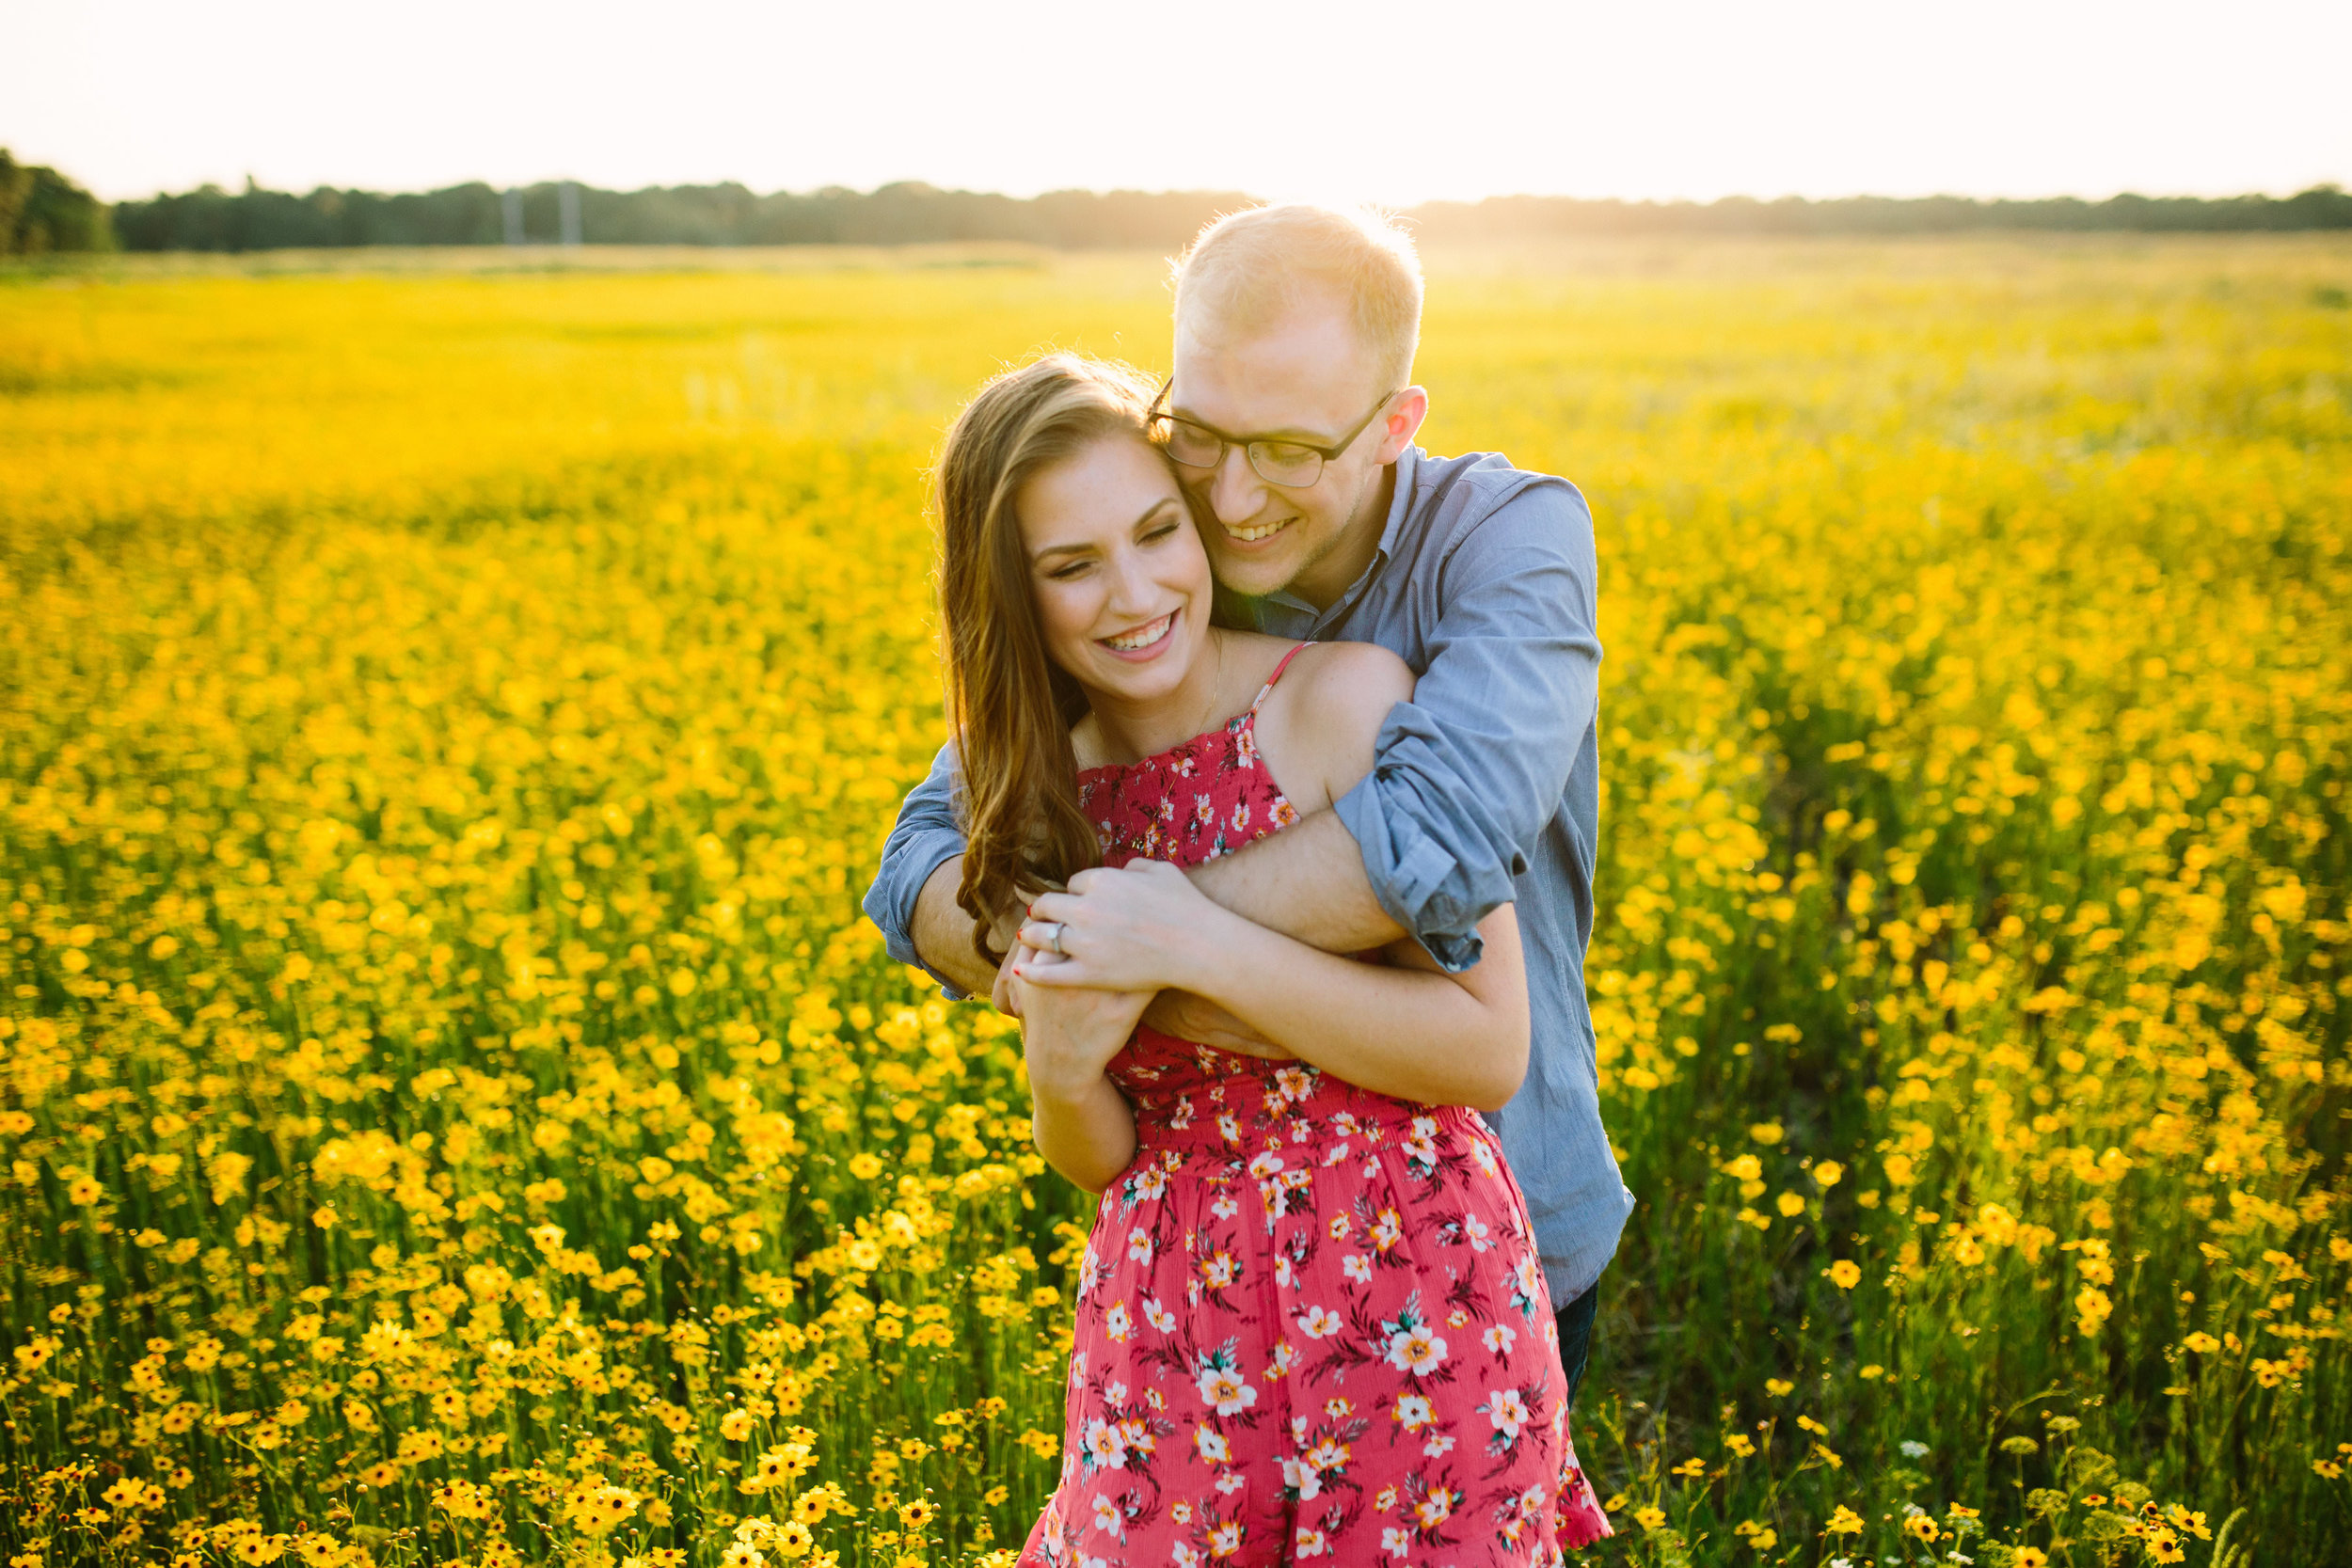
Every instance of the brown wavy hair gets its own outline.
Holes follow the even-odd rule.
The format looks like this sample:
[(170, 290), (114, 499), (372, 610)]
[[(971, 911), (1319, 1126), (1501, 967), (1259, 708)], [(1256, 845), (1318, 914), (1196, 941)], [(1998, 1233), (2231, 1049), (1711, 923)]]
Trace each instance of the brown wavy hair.
[(961, 808), (968, 841), (956, 901), (975, 920), (974, 949), (992, 964), (1003, 960), (989, 940), (997, 912), (1054, 887), (1100, 860), (1096, 832), (1080, 809), (1070, 729), (1088, 710), (1083, 689), (1047, 657), (1015, 499), (1029, 479), (1103, 438), (1125, 436), (1143, 441), (1154, 387), (1125, 365), (1057, 353), (998, 376), (981, 389), (951, 427), (938, 465), (935, 501), (942, 530), (941, 605), (946, 649), (946, 706), (961, 768)]

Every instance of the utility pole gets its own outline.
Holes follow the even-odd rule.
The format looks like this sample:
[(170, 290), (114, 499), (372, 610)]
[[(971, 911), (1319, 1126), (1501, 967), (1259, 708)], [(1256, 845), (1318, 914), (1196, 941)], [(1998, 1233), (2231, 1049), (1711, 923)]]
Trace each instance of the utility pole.
[(519, 188), (508, 187), (501, 192), (501, 209), (504, 245), (517, 246), (525, 244), (522, 192)]
[(558, 191), (561, 242), (564, 246), (579, 246), (582, 242), (580, 187), (569, 180), (560, 182)]

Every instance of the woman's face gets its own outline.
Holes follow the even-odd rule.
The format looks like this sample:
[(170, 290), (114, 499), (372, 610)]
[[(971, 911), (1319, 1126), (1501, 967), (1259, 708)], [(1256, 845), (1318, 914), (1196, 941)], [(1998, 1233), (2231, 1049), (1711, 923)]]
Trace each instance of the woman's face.
[(1014, 499), (1048, 657), (1087, 689), (1130, 701), (1149, 701), (1175, 690), (1206, 641), (1213, 583), (1208, 561), (1182, 495), (1165, 461), (1143, 439), (1120, 436), (1104, 437), (1032, 477)]

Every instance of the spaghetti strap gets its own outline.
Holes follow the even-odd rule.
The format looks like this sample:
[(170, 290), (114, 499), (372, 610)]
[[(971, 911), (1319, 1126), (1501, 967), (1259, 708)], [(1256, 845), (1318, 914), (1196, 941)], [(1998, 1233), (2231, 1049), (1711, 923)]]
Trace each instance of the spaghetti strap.
[(1263, 684), (1248, 710), (1251, 717), (1255, 715), (1297, 654), (1306, 648), (1313, 645), (1313, 641), (1310, 640), (1295, 644), (1286, 652)]

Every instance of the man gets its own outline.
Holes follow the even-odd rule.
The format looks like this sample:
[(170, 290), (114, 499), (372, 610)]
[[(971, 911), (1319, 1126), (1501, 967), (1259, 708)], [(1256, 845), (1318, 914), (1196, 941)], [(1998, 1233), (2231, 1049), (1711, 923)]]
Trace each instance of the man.
[[(1498, 1119), (1502, 1144), (1527, 1198), (1558, 1318), (1571, 1402), (1588, 1357), (1597, 1288), (1631, 1205), (1599, 1119), (1593, 1036), (1583, 986), (1597, 816), (1596, 568), (1590, 512), (1566, 481), (1515, 469), (1494, 453), (1438, 460), (1411, 445), (1428, 409), (1425, 390), (1408, 383), (1421, 324), (1422, 277), (1408, 236), (1376, 217), (1288, 204), (1229, 215), (1204, 230), (1178, 266), (1173, 373), (1156, 424), (1194, 498), (1228, 617), (1285, 638), (1374, 641), (1400, 655), (1421, 677), (1413, 701), (1393, 707), (1379, 736), (1375, 772), (1335, 806), (1191, 874), (1204, 893), (1239, 914), (1332, 952), (1363, 951), (1410, 934), (1450, 971), (1477, 961), (1476, 922), (1499, 904), (1515, 901), (1526, 949), (1534, 1025), (1527, 1081)], [(953, 757), (947, 749), (903, 805), (866, 906), (898, 960), (921, 965), (958, 992), (988, 995), (1000, 978), (974, 955), (969, 919), (955, 904), (963, 842), (952, 813)], [(1281, 1053), (1201, 999), (1162, 995), (1146, 1021), (1172, 1034), (1270, 1055)]]

